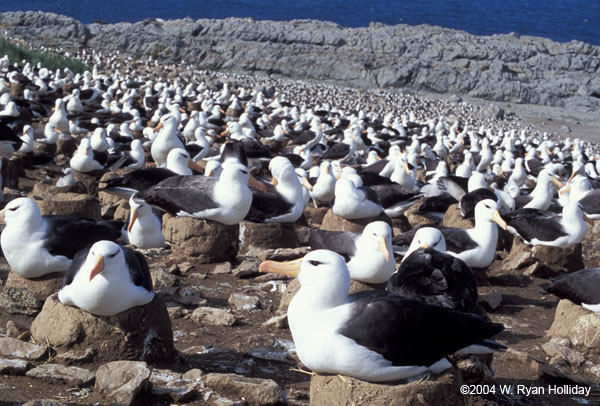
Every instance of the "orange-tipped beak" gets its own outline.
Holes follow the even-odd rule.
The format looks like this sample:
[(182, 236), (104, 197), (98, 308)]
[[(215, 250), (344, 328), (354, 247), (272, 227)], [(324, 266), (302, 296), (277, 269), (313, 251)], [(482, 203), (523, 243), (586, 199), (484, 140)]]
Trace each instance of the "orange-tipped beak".
[(378, 155), (376, 155), (376, 160), (382, 160), (382, 158)]
[(103, 255), (98, 255), (98, 256), (95, 263), (93, 267), (90, 271), (90, 276), (89, 280), (92, 281), (93, 278), (98, 274), (103, 271), (104, 267)]
[(411, 175), (411, 173), (410, 169), (407, 162), (406, 164), (405, 162), (404, 168), (407, 174), (410, 175)]
[(3, 209), (1, 210), (0, 211), (0, 223), (4, 223), (5, 221), (5, 210)]
[(568, 185), (576, 175), (576, 172), (572, 172), (572, 173), (567, 182)]
[(561, 189), (559, 192), (560, 195), (563, 195), (569, 192), (570, 192), (571, 188), (571, 185), (569, 184), (567, 184), (567, 186)]
[(431, 246), (428, 244), (424, 244), (423, 243), (422, 248), (427, 249)]
[(270, 273), (274, 273), (292, 277), (296, 277), (299, 274), (302, 258), (300, 258), (295, 260), (282, 262), (267, 260), (262, 262), (259, 267), (259, 272)]
[(138, 217), (138, 213), (136, 209), (134, 207), (131, 211), (131, 215), (127, 230), (129, 232), (131, 232), (132, 229), (134, 224)]
[(153, 129), (153, 133), (155, 133), (159, 131), (159, 130), (163, 128), (163, 123), (161, 122), (159, 122), (158, 125), (156, 125)]
[(212, 176), (213, 171), (210, 169), (205, 172), (205, 176), (210, 176), (208, 177)]
[(507, 228), (507, 223), (503, 220), (498, 211), (499, 210), (495, 210), (492, 216), (492, 220), (498, 224), (503, 230), (506, 230)]
[(229, 135), (230, 133), (230, 131), (228, 127), (227, 129), (226, 129), (222, 132), (220, 133), (219, 137), (223, 137)]
[[(584, 221), (589, 224), (589, 225), (593, 227), (594, 225), (594, 220), (589, 217), (584, 213), (583, 216)], [(0, 218), (1, 220), (1, 216)]]
[(390, 254), (388, 249), (387, 248), (386, 240), (385, 237), (380, 237), (380, 240), (378, 246), (379, 251), (383, 254), (387, 262), (390, 258)]
[(553, 183), (560, 188), (561, 188), (565, 185), (559, 181), (556, 177), (553, 177)]
[(186, 114), (186, 111), (182, 108), (180, 106), (179, 110), (180, 112)]
[(303, 177), (301, 181), (301, 184), (305, 187), (310, 191), (314, 190), (313, 189), (313, 187), (310, 183), (306, 177)]
[(86, 147), (85, 149), (84, 147), (84, 154), (87, 155), (89, 151), (90, 150)]
[(195, 162), (191, 159), (189, 159), (188, 162), (188, 167), (191, 169), (193, 169), (201, 173), (204, 173), (204, 168)]
[(254, 176), (250, 175), (248, 183), (248, 186), (253, 187), (264, 193), (265, 192), (267, 191), (267, 186), (263, 183), (257, 180)]
[(325, 172), (325, 174), (329, 174), (329, 168), (327, 165), (324, 170)]
[(278, 185), (278, 181), (276, 177), (274, 176), (273, 175), (272, 181), (273, 182), (271, 182), (273, 186), (277, 186)]

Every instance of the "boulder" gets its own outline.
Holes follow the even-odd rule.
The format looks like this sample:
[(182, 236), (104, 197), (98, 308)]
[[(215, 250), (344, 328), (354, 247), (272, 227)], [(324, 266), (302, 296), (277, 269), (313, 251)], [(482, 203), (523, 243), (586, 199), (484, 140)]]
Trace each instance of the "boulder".
[(36, 315), (40, 310), (42, 308), (43, 302), (36, 299), (28, 289), (24, 287), (16, 287), (12, 288), (4, 288), (0, 294), (0, 308), (3, 308), (7, 312), (11, 314), (22, 314), (30, 316)]
[(49, 180), (44, 180), (35, 184), (31, 193), (30, 196), (35, 199), (42, 200), (46, 196), (51, 196), (55, 195), (59, 193), (69, 193), (86, 194), (87, 192), (85, 187), (82, 183), (78, 182), (73, 185), (71, 185), (60, 187), (56, 186)]
[(239, 251), (239, 255), (245, 255), (253, 248), (267, 249), (282, 248), (295, 248), (299, 246), (299, 242), (294, 227), (293, 223), (255, 223), (247, 221), (243, 221), (239, 223), (239, 238), (240, 244)]
[(231, 312), (229, 309), (224, 309), (202, 306), (195, 309), (191, 315), (190, 319), (195, 322), (209, 325), (220, 326), (226, 326), (230, 327), (234, 325), (238, 320)]
[(284, 393), (281, 388), (275, 381), (268, 379), (251, 378), (234, 374), (227, 374), (211, 373), (202, 377), (206, 387), (230, 399), (243, 399), (250, 405), (282, 405), (287, 404)]
[(6, 359), (0, 358), (0, 375), (23, 375), (33, 366), (28, 361), (22, 360), (10, 359)]
[[(98, 197), (102, 206), (108, 205), (119, 202), (122, 199), (116, 195), (101, 191), (98, 191)], [(125, 175), (127, 173), (132, 171), (132, 169), (124, 169), (120, 168), (113, 172), (108, 172), (103, 175), (99, 180), (99, 186), (100, 188), (104, 187), (103, 183), (110, 179)]]
[(395, 217), (391, 219), (392, 223), (393, 234), (395, 235), (403, 233), (411, 230), (412, 228), (411, 224), (409, 220), (406, 215), (400, 215), (402, 216)]
[(326, 207), (318, 207), (316, 208), (310, 204), (304, 209), (303, 214), (308, 224), (313, 227), (320, 227), (326, 214), (329, 209)]
[(42, 214), (42, 215), (51, 214), (64, 214), (90, 218), (99, 219), (101, 218), (101, 208), (98, 199), (86, 194), (66, 193), (58, 193), (44, 196), (44, 200), (36, 200)]
[(310, 389), (310, 400), (311, 406), (327, 406), (331, 405), (346, 406), (365, 404), (372, 406), (400, 406), (445, 405), (450, 406), (466, 404), (466, 400), (460, 391), (462, 380), (457, 370), (452, 369), (442, 374), (430, 376), (430, 378), (409, 383), (397, 384), (370, 383), (349, 377), (316, 374), (311, 378)]
[(62, 136), (57, 139), (56, 146), (56, 155), (60, 154), (71, 157), (77, 149), (77, 142), (74, 138), (70, 137), (62, 137)]
[(150, 378), (152, 370), (145, 362), (127, 361), (114, 361), (100, 366), (97, 371), (94, 392), (106, 398), (111, 404), (124, 405), (128, 405), (132, 404), (139, 393), (150, 387)]
[(189, 217), (174, 217), (168, 213), (163, 216), (163, 234), (166, 240), (171, 246), (172, 252), (174, 256), (180, 259), (202, 263), (210, 263), (227, 261), (235, 258), (237, 249), (238, 233), (238, 225), (229, 226), (217, 222), (197, 219)]
[(457, 227), (467, 229), (474, 227), (474, 219), (464, 219), (458, 207), (458, 203), (450, 205), (444, 216), (442, 221), (442, 225), (448, 227)]
[(83, 173), (73, 169), (73, 173), (76, 181), (80, 182), (86, 187), (87, 193), (94, 196), (97, 195), (98, 189), (98, 180), (102, 175), (104, 171), (95, 171), (87, 173)]
[(383, 221), (392, 226), (391, 219), (383, 212), (376, 217), (368, 219), (349, 220), (335, 214), (332, 209), (328, 209), (323, 219), (321, 227), (322, 230), (337, 231), (344, 231), (357, 233), (361, 233), (367, 224), (376, 221)]
[(438, 223), (433, 219), (429, 218), (419, 215), (418, 213), (422, 205), (426, 201), (423, 199), (416, 203), (409, 208), (404, 214), (409, 224), (413, 227), (419, 225), (429, 225)]
[(94, 380), (94, 373), (86, 369), (72, 366), (65, 366), (58, 364), (42, 364), (30, 370), (25, 374), (28, 376), (53, 381), (61, 381), (71, 385), (73, 385), (81, 387), (91, 385)]
[(19, 359), (36, 362), (41, 361), (48, 358), (48, 348), (44, 345), (40, 345), (19, 340), (14, 338), (6, 337), (0, 337), (0, 358)]
[(571, 273), (585, 268), (582, 257), (582, 244), (580, 243), (566, 248), (562, 248), (540, 245), (534, 246), (532, 251), (534, 259), (542, 263), (554, 275), (564, 273)]
[[(138, 306), (113, 316), (95, 316), (78, 308), (64, 305), (58, 300), (57, 293), (47, 298), (42, 310), (32, 323), (31, 332), (33, 339), (42, 343), (48, 343), (59, 353), (72, 349), (84, 350), (88, 348), (95, 348), (97, 352), (95, 361), (130, 360), (139, 360), (156, 361), (172, 359), (175, 353), (171, 323), (164, 301), (157, 294), (152, 302), (143, 306)], [(61, 328), (57, 329), (58, 324)]]
[(46, 300), (46, 298), (59, 290), (64, 278), (64, 273), (51, 273), (38, 278), (31, 279), (25, 278), (13, 271), (10, 271), (6, 282), (5, 289), (18, 288), (25, 288), (32, 294), (35, 299), (42, 302)]
[(554, 320), (546, 336), (557, 338), (568, 338), (573, 346), (581, 346), (586, 349), (593, 349), (595, 353), (600, 354), (600, 334), (597, 333), (600, 331), (600, 318), (594, 313), (565, 299), (559, 301), (555, 313)]

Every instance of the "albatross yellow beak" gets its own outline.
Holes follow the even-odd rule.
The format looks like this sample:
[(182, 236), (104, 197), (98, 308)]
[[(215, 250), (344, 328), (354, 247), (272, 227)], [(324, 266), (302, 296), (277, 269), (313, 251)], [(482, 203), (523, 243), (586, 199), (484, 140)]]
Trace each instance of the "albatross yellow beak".
[(430, 245), (428, 244), (424, 244), (423, 243), (422, 248), (426, 249), (430, 248)]
[(3, 209), (1, 210), (0, 211), (0, 223), (4, 223), (5, 219), (5, 210)]
[(560, 188), (561, 188), (565, 185), (563, 183), (559, 181), (556, 177), (553, 177), (553, 183)]
[(201, 173), (205, 172), (204, 171), (204, 168), (196, 163), (191, 159), (189, 159), (188, 162), (188, 167), (191, 169), (193, 169)]
[(386, 240), (385, 237), (380, 237), (380, 240), (378, 246), (379, 251), (383, 254), (387, 262), (390, 258), (390, 254), (388, 249), (387, 248)]
[(295, 277), (299, 274), (302, 258), (300, 258), (295, 260), (282, 262), (267, 260), (262, 262), (259, 267), (259, 272), (270, 273), (274, 273), (283, 275), (288, 276)]
[(272, 179), (272, 184), (273, 186), (277, 186), (278, 182), (277, 178), (274, 175)]
[(303, 177), (301, 181), (301, 184), (305, 187), (310, 191), (314, 190), (313, 189), (313, 187), (310, 183), (306, 177)]
[(131, 232), (133, 226), (138, 217), (138, 213), (136, 209), (134, 207), (131, 211), (131, 215), (127, 230), (129, 232)]
[(162, 122), (158, 122), (160, 123), (153, 128), (153, 133), (155, 133), (159, 131), (159, 130), (163, 128), (163, 124)]
[(569, 184), (567, 184), (567, 186), (563, 188), (559, 191), (559, 194), (563, 195), (569, 192), (570, 192), (571, 188), (571, 185)]
[(103, 271), (104, 267), (103, 255), (98, 255), (94, 266), (90, 271), (90, 276), (89, 280), (91, 281), (96, 275)]
[[(589, 224), (589, 225), (593, 227), (594, 225), (594, 220), (589, 217), (584, 213), (583, 216), (584, 221)], [(0, 218), (1, 220), (1, 216)]]
[(267, 191), (267, 186), (263, 183), (257, 180), (254, 176), (250, 175), (248, 183), (248, 186), (253, 187), (264, 193), (265, 192)]
[(498, 224), (503, 230), (506, 230), (507, 228), (507, 223), (503, 220), (498, 211), (499, 210), (495, 210), (492, 216), (492, 220)]

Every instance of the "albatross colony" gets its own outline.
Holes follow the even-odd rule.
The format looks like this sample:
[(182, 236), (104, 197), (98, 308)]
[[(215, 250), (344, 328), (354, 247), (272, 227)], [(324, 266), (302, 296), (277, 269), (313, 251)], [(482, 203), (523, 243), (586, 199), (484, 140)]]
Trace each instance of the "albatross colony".
[[(282, 267), (268, 260), (260, 270), (285, 273), (286, 266), (300, 269), (300, 291), (290, 307), (290, 327), (301, 362), (316, 372), (341, 373), (372, 381), (389, 381), (438, 373), (451, 366), (445, 357), (457, 352), (503, 351), (503, 324), (476, 315), (477, 286), (471, 268), (478, 268), (480, 278), (497, 258), (497, 242), (506, 227), (529, 246), (542, 244), (568, 247), (581, 241), (597, 216), (596, 206), (586, 200), (599, 184), (600, 150), (595, 145), (577, 138), (564, 140), (524, 125), (509, 113), (501, 120), (490, 118), (488, 112), (471, 104), (421, 98), (379, 90), (359, 91), (324, 85), (194, 70), (190, 65), (162, 66), (151, 59), (135, 61), (88, 51), (76, 55), (91, 67), (89, 72), (75, 74), (68, 69), (53, 71), (39, 65), (14, 66), (7, 58), (0, 58), (0, 148), (5, 164), (35, 173), (42, 171), (55, 183), (64, 171), (84, 180), (89, 194), (102, 197), (104, 220), (114, 220), (122, 212), (108, 209), (107, 194), (114, 194), (112, 202), (129, 203), (132, 211), (123, 228), (124, 239), (83, 247), (65, 278), (59, 299), (76, 306), (84, 295), (91, 313), (110, 314), (147, 302), (154, 294), (167, 296), (173, 293), (153, 291), (145, 266), (131, 267), (132, 250), (122, 247), (128, 241), (140, 247), (163, 247), (144, 251), (150, 263), (158, 251), (172, 262), (168, 238), (161, 235), (160, 218), (164, 212), (234, 226), (245, 220), (275, 228), (286, 222), (311, 252)], [(2, 248), (9, 265), (26, 278), (68, 269), (68, 258), (62, 268), (35, 262), (36, 272), (19, 271), (34, 260), (20, 254), (42, 252), (50, 258), (65, 249), (53, 236), (55, 223), (40, 215), (33, 202), (11, 192), (3, 196), (1, 218), (7, 225), (2, 234)], [(123, 301), (110, 310), (88, 287), (101, 280), (99, 260), (117, 255), (120, 263), (106, 268), (127, 292), (140, 291), (141, 300)], [(576, 302), (595, 307), (600, 296), (588, 290), (597, 270), (586, 270), (570, 278), (559, 279), (547, 289), (558, 295), (567, 289)], [(462, 213), (468, 226), (442, 225), (440, 213)], [(33, 208), (39, 220), (34, 226), (17, 216), (24, 202)], [(365, 288), (389, 289), (347, 295), (352, 276), (365, 283)], [(2, 182), (14, 189), (20, 184), (13, 169)], [(142, 226), (151, 227), (153, 244), (142, 242)], [(335, 220), (326, 233), (319, 230), (324, 215)], [(204, 345), (209, 338), (197, 333), (195, 345)], [(24, 195), (32, 190), (23, 187), (18, 193)], [(141, 265), (145, 254), (136, 252)], [(43, 156), (47, 163), (34, 165)], [(416, 233), (425, 224), (432, 228)], [(69, 244), (67, 234), (61, 244)]]

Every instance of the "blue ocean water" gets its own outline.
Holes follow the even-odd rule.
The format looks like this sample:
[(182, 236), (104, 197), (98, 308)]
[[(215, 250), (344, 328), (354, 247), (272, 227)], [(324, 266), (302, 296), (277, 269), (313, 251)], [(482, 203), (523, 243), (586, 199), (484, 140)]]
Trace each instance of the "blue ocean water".
[(347, 27), (368, 26), (370, 22), (380, 22), (386, 24), (428, 24), (463, 30), (474, 34), (483, 35), (514, 32), (518, 34), (547, 37), (559, 42), (567, 42), (575, 39), (600, 46), (600, 0), (482, 0), (476, 1), (442, 0), (399, 1), (387, 0), (321, 0), (177, 0), (173, 1), (157, 0), (138, 1), (114, 0), (21, 0), (17, 1), (1, 1), (0, 11), (31, 10), (43, 10), (68, 15), (88, 24), (98, 20), (110, 23), (124, 21), (134, 22), (153, 17), (166, 19), (188, 17), (195, 18), (251, 17), (258, 20), (286, 20), (307, 18), (332, 21)]

